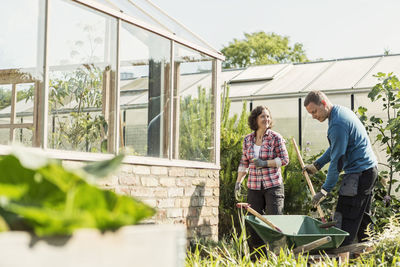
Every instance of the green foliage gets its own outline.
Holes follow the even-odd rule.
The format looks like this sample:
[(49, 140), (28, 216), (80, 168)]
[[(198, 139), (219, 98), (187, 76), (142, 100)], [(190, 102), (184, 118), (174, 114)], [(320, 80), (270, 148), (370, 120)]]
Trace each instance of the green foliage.
[[(372, 139), (374, 143), (378, 143), (386, 153), (387, 164), (380, 163), (388, 168), (379, 172), (380, 180), (374, 192), (376, 201), (372, 202), (372, 207), (375, 212), (374, 220), (377, 222), (378, 226), (384, 225), (389, 217), (400, 211), (400, 202), (395, 196), (391, 195), (392, 186), (398, 181), (394, 179), (394, 174), (400, 172), (400, 94), (399, 90), (400, 86), (400, 82), (396, 76), (391, 73), (385, 74), (381, 72), (374, 76), (378, 78), (379, 83), (374, 86), (368, 94), (368, 98), (373, 102), (381, 101), (382, 105), (382, 110), (387, 114), (383, 119), (374, 115), (368, 117), (368, 109), (364, 107), (359, 107), (358, 111), (361, 120), (364, 124), (371, 137), (372, 133), (377, 133)], [(381, 182), (389, 179), (389, 187), (387, 193), (385, 187)], [(400, 185), (394, 190), (398, 192)], [(391, 203), (393, 205), (389, 208), (386, 207)]]
[[(229, 118), (230, 102), (229, 98), (226, 97), (223, 102), (221, 121), (221, 136), (220, 159), (220, 163), (221, 167), (220, 174), (219, 227), (219, 237), (222, 238), (223, 236), (230, 235), (231, 223), (232, 223), (231, 218), (234, 217), (234, 224), (238, 226), (237, 216), (236, 201), (234, 197), (234, 188), (237, 177), (237, 172), (242, 153), (243, 139), (251, 131), (247, 123), (247, 118), (249, 114), (246, 110), (246, 103), (244, 103), (240, 117), (235, 114), (233, 117)], [(229, 95), (229, 87), (228, 92), (226, 95)]]
[(304, 62), (308, 61), (302, 44), (296, 43), (292, 46), (289, 45), (289, 37), (280, 35), (273, 33), (266, 33), (262, 31), (249, 34), (245, 33), (245, 38), (241, 40), (235, 39), (220, 51), (225, 55), (226, 59), (224, 63), (223, 62), (225, 68), (239, 68), (254, 65), (273, 64), (291, 62)]
[[(102, 144), (105, 140), (107, 125), (105, 119), (101, 113), (102, 101), (103, 71), (99, 68), (93, 65), (84, 65), (71, 73), (64, 73), (62, 78), (54, 78), (50, 80), (49, 91), (49, 113), (55, 116), (56, 124), (56, 130), (52, 133), (50, 142), (51, 148), (64, 149), (70, 149), (91, 152), (99, 152), (103, 151)], [(61, 110), (72, 104), (72, 111), (67, 115)]]
[[(11, 105), (11, 99), (12, 91), (0, 86), (0, 110), (6, 107)], [(28, 99), (29, 97), (29, 93), (30, 89), (26, 90), (17, 90), (17, 102), (22, 100), (24, 99)]]
[(193, 98), (190, 95), (181, 100), (180, 105), (180, 113), (181, 111), (180, 121), (179, 158), (185, 160), (210, 161), (213, 153), (213, 133), (214, 125), (213, 96), (211, 90), (199, 87), (198, 90), (198, 98)]
[(309, 190), (305, 178), (302, 173), (302, 169), (295, 150), (291, 142), (286, 144), (287, 150), (288, 150), (289, 160), (290, 163), (282, 168), (282, 173), (285, 189), (284, 214), (300, 214), (309, 215), (312, 208), (311, 201), (311, 194)]
[(382, 232), (374, 231), (369, 232), (368, 235), (370, 236), (368, 241), (372, 243), (374, 250), (370, 253), (363, 255), (359, 260), (359, 262), (373, 262), (377, 266), (398, 266), (400, 263), (400, 224), (398, 215), (388, 218), (388, 223), (384, 227)]
[[(130, 197), (118, 195), (111, 191), (100, 189), (88, 183), (82, 176), (84, 170), (72, 172), (64, 168), (60, 162), (45, 159), (42, 155), (33, 154), (29, 151), (17, 151), (16, 153), (4, 156), (0, 160), (0, 215), (0, 228), (7, 230), (1, 224), (5, 222), (11, 230), (33, 230), (38, 236), (59, 235), (71, 235), (76, 228), (96, 228), (100, 230), (114, 230), (124, 225), (136, 224), (141, 220), (154, 214), (154, 210), (146, 205)], [(106, 175), (116, 167), (121, 161), (121, 156), (117, 156), (112, 160), (102, 163), (92, 164), (90, 168), (85, 169), (93, 175)]]

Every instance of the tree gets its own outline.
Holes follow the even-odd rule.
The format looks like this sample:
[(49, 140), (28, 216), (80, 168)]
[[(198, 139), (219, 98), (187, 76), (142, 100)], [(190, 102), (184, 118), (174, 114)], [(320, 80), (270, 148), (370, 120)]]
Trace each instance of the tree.
[(241, 40), (235, 39), (220, 51), (225, 55), (226, 59), (224, 63), (224, 68), (240, 68), (255, 65), (271, 64), (293, 62), (306, 62), (308, 59), (301, 43), (296, 43), (292, 46), (289, 46), (289, 37), (280, 35), (273, 33), (266, 33), (262, 31), (249, 34), (244, 32), (245, 38)]

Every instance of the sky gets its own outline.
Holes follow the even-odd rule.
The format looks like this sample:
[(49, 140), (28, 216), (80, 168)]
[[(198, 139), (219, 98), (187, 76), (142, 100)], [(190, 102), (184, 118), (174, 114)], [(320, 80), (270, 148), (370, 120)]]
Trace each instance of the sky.
[(224, 46), (228, 45), (234, 38), (240, 39), (244, 37), (243, 33), (251, 33), (259, 31), (272, 32), (289, 37), (291, 44), (298, 42), (303, 44), (308, 58), (312, 60), (323, 59), (333, 59), (377, 55), (383, 54), (385, 50), (389, 50), (391, 54), (400, 53), (400, 0), (381, 0), (377, 1), (369, 0), (277, 0), (203, 0), (199, 1), (187, 0), (151, 0), (157, 5), (162, 8), (165, 12), (179, 21), (208, 42), (215, 48), (219, 50)]

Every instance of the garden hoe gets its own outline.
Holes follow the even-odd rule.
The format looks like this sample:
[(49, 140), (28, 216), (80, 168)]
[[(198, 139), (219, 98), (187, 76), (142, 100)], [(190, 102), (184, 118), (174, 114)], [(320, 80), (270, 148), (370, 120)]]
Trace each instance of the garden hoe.
[[(303, 171), (302, 172), (305, 177), (311, 193), (312, 197), (315, 195), (315, 192), (310, 178), (309, 177), (308, 173), (304, 169), (305, 166), (299, 150), (295, 140), (296, 139), (292, 138), (292, 142), (297, 154), (301, 167)], [(321, 221), (325, 224), (327, 223), (325, 217), (325, 216), (319, 204), (317, 206), (317, 210), (321, 218)], [(330, 222), (329, 225), (331, 224)], [(327, 227), (329, 227), (328, 225)]]
[(252, 214), (265, 223), (273, 229), (279, 232), (283, 232), (281, 230), (270, 221), (264, 217), (256, 211), (250, 207), (250, 204), (246, 203), (238, 203), (236, 204), (237, 208), (243, 208), (245, 209)]

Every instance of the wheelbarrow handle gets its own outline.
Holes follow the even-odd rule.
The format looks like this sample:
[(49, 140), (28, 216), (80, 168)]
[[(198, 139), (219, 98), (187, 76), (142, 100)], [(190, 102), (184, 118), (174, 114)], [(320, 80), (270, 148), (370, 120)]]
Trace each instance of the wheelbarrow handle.
[(293, 253), (296, 254), (303, 252), (303, 253), (317, 248), (331, 241), (332, 240), (331, 236), (327, 236), (309, 243), (298, 247), (293, 250)]
[(250, 207), (250, 204), (246, 203), (238, 203), (235, 205), (239, 208), (244, 208), (249, 212), (265, 223), (272, 228), (279, 232), (282, 232), (282, 230), (280, 229), (271, 222), (256, 211)]

